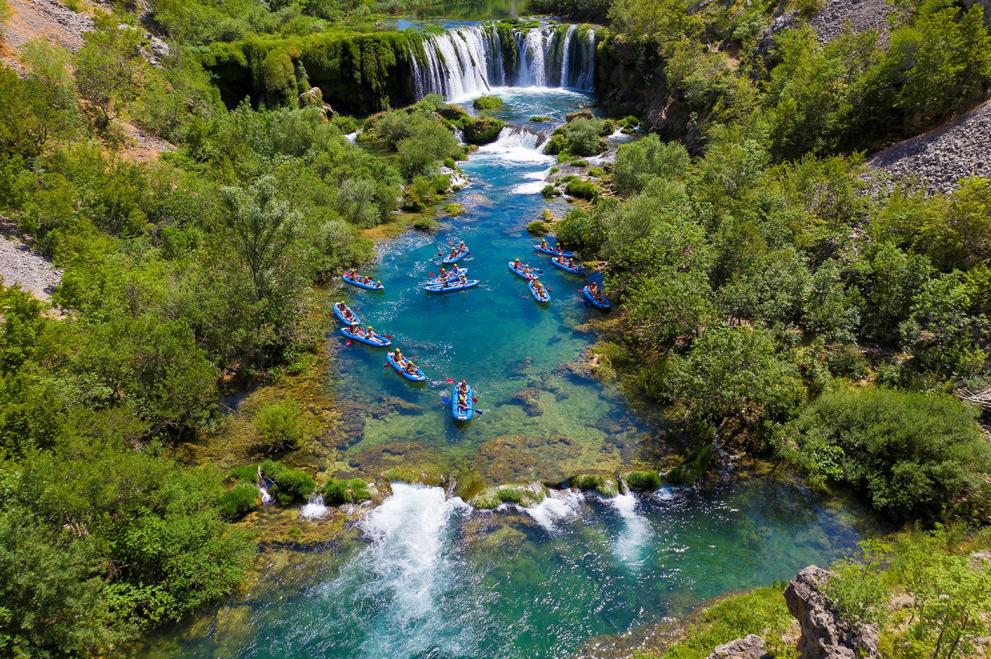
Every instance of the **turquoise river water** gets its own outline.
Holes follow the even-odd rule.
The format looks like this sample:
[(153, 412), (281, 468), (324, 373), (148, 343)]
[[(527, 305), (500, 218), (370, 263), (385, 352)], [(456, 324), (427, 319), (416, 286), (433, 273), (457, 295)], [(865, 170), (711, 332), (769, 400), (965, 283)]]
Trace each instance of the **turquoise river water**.
[[(625, 647), (652, 625), (722, 593), (787, 579), (807, 563), (827, 563), (851, 550), (860, 537), (860, 518), (845, 507), (815, 499), (798, 486), (765, 477), (708, 490), (666, 488), (648, 496), (625, 495), (608, 499), (559, 489), (532, 508), (478, 511), (439, 488), (394, 483), (391, 496), (364, 516), (346, 540), (307, 554), (230, 606), (226, 622), (173, 637), (170, 653), (191, 656), (287, 657), (563, 657)], [(411, 232), (382, 245), (374, 276), (385, 284), (384, 293), (344, 292), (362, 316), (419, 361), (431, 383), (415, 388), (384, 366), (384, 352), (340, 344), (336, 385), (354, 407), (343, 457), (355, 468), (369, 474), (410, 463), (435, 465), (449, 473), (476, 473), (488, 482), (552, 482), (583, 470), (612, 469), (648, 457), (664, 429), (632, 408), (619, 393), (571, 368), (595, 337), (583, 326), (596, 311), (581, 301), (581, 279), (556, 270), (534, 252), (524, 226), (548, 206), (538, 191), (552, 159), (538, 152), (533, 134), (508, 132), (496, 143), (478, 150), (463, 167), (472, 183), (457, 196), (468, 212), (444, 222), (438, 235)], [(560, 123), (565, 113), (591, 103), (587, 95), (556, 89), (502, 89), (504, 119), (524, 127), (531, 115), (550, 115)], [(438, 268), (437, 249), (448, 240), (465, 240), (474, 255), (463, 264), (482, 284), (474, 290), (446, 295), (426, 295), (418, 285)], [(477, 390), (483, 415), (465, 428), (456, 428), (442, 399), (448, 392), (447, 378), (467, 378)], [(538, 306), (506, 264), (514, 256), (544, 268), (553, 299), (547, 309)]]

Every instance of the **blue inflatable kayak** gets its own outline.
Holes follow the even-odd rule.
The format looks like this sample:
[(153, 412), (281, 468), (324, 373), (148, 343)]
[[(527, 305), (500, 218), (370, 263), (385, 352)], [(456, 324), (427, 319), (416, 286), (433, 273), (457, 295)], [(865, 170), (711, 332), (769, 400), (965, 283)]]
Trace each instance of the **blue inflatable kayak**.
[(537, 280), (531, 280), (528, 285), (531, 294), (537, 302), (546, 303), (550, 301), (550, 297), (549, 293), (545, 287), (544, 287), (542, 296), (535, 288), (534, 283)]
[(464, 423), (469, 422), (474, 416), (473, 389), (469, 386), (467, 391), (465, 408), (459, 405), (459, 397), (458, 384), (456, 383), (452, 386), (451, 399), (451, 410), (454, 421)]
[(591, 293), (588, 286), (585, 286), (582, 290), (587, 301), (597, 308), (603, 310), (607, 310), (611, 309), (611, 302), (603, 296), (598, 299)]
[(422, 369), (417, 368), (415, 373), (409, 373), (395, 361), (393, 354), (391, 352), (387, 354), (387, 358), (389, 365), (405, 378), (413, 382), (425, 382), (427, 379)]
[(456, 263), (468, 255), (471, 251), (466, 249), (460, 252), (452, 257), (448, 256), (443, 259), (443, 263), (448, 265)]
[(555, 259), (551, 259), (551, 264), (560, 269), (573, 274), (580, 275), (584, 273), (584, 267), (580, 265), (574, 267), (570, 267), (560, 262)]
[(435, 284), (429, 284), (424, 287), (424, 290), (433, 293), (446, 293), (469, 289), (479, 285), (479, 280), (469, 280), (465, 283), (459, 283), (451, 285)]
[[(338, 302), (333, 305), (333, 312), (340, 321), (348, 325), (362, 323), (361, 318), (342, 302)], [(349, 313), (351, 317), (347, 317)]]
[(543, 272), (538, 269), (530, 268), (530, 272), (528, 275), (525, 270), (526, 264), (521, 263), (521, 267), (517, 268), (513, 261), (509, 261), (508, 266), (510, 270), (519, 276), (529, 281), (533, 278), (537, 277)]
[(352, 333), (348, 328), (341, 328), (340, 333), (349, 339), (374, 347), (386, 347), (391, 346), (391, 341), (380, 335), (376, 335), (371, 338)]
[(363, 289), (370, 290), (384, 290), (384, 286), (380, 283), (376, 282), (370, 284), (362, 282), (347, 276), (341, 276), (344, 282)]
[(463, 274), (467, 274), (468, 270), (467, 268), (461, 268), (455, 273), (449, 273), (446, 280), (439, 277), (439, 276), (427, 281), (424, 285), (435, 285), (442, 284), (446, 281), (455, 280), (459, 278)]
[(572, 258), (575, 256), (575, 252), (571, 251), (555, 251), (554, 249), (547, 247), (542, 247), (538, 244), (534, 246), (534, 250), (538, 252), (553, 256), (563, 256), (567, 258)]

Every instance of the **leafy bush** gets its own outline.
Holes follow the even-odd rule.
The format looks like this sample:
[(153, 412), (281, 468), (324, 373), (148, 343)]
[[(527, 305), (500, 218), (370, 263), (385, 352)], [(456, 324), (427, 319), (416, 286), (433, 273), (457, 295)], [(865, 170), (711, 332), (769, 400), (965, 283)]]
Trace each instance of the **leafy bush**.
[(601, 220), (601, 216), (595, 209), (589, 210), (575, 208), (569, 210), (563, 219), (554, 227), (558, 241), (569, 248), (575, 249), (582, 254), (589, 255), (597, 255), (607, 238), (606, 230)]
[(258, 507), (260, 503), (260, 496), (257, 487), (252, 485), (238, 484), (218, 498), (218, 508), (222, 517), (229, 521), (237, 520)]
[(783, 456), (806, 471), (814, 483), (845, 483), (862, 493), (874, 508), (898, 519), (938, 519), (948, 513), (975, 515), (987, 514), (991, 468), (991, 446), (983, 439), (975, 421), (976, 411), (947, 395), (903, 392), (882, 388), (867, 387), (862, 389), (840, 388), (825, 393), (798, 418), (777, 432), (775, 443)]
[(280, 402), (268, 404), (260, 408), (254, 415), (253, 424), (259, 436), (259, 443), (256, 449), (266, 454), (275, 455), (298, 449), (303, 445), (307, 438), (307, 424), (297, 402), (288, 399)]
[(505, 123), (497, 119), (486, 117), (478, 117), (463, 123), (464, 142), (471, 144), (486, 144), (495, 141), (504, 127)]
[(332, 478), (323, 486), (323, 495), (325, 502), (329, 504), (356, 503), (370, 499), (371, 495), (369, 491), (367, 482), (359, 478), (341, 480)]
[(286, 467), (267, 460), (263, 465), (263, 474), (274, 481), (275, 486), (271, 492), (280, 504), (289, 504), (306, 502), (316, 487), (314, 479), (303, 471)]

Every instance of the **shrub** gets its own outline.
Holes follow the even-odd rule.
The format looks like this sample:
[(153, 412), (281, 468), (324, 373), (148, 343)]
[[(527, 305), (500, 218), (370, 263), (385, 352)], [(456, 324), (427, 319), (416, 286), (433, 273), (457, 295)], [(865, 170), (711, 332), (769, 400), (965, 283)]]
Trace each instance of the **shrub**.
[(598, 186), (594, 183), (590, 181), (573, 180), (568, 182), (565, 189), (566, 193), (573, 197), (589, 200), (592, 200), (598, 197), (600, 191)]
[(616, 481), (610, 477), (599, 474), (580, 474), (571, 477), (569, 480), (569, 486), (582, 491), (595, 491), (601, 495), (607, 497), (617, 496), (618, 492), (618, 487)]
[(529, 121), (533, 123), (547, 123), (552, 121), (551, 117), (544, 115), (534, 115), (529, 118)]
[(559, 194), (556, 188), (553, 184), (546, 184), (541, 192), (544, 197), (551, 197), (556, 196)]
[(606, 230), (598, 214), (593, 211), (573, 207), (555, 227), (555, 231), (559, 242), (588, 256), (598, 254), (607, 238)]
[(529, 233), (535, 235), (544, 235), (548, 233), (550, 228), (546, 222), (540, 220), (529, 222), (526, 228)]
[(656, 178), (674, 179), (682, 176), (690, 163), (689, 155), (684, 146), (676, 142), (662, 143), (656, 134), (651, 134), (646, 138), (618, 147), (614, 169), (614, 181), (617, 191), (626, 195), (630, 195), (642, 192), (650, 181)]
[(714, 444), (708, 443), (688, 455), (683, 463), (671, 469), (666, 476), (666, 480), (674, 484), (694, 484), (700, 480), (711, 463), (714, 456)]
[(369, 491), (367, 482), (359, 478), (341, 480), (332, 478), (323, 486), (323, 496), (326, 503), (331, 504), (354, 503), (371, 499), (371, 495)]
[(660, 475), (657, 471), (649, 470), (630, 471), (625, 476), (625, 481), (629, 488), (635, 491), (651, 491), (660, 488), (662, 483)]
[(254, 415), (253, 424), (259, 436), (260, 441), (256, 448), (261, 452), (270, 455), (276, 455), (301, 448), (306, 439), (307, 431), (305, 422), (298, 404), (294, 400), (288, 399), (283, 401), (262, 406)]
[(260, 502), (259, 490), (253, 485), (239, 484), (220, 496), (217, 503), (220, 514), (225, 520), (232, 521), (239, 519), (259, 506)]
[(485, 111), (498, 110), (504, 106), (504, 102), (500, 97), (493, 95), (484, 95), (474, 99), (473, 106), (476, 110)]
[(825, 393), (798, 418), (776, 433), (775, 442), (782, 456), (806, 471), (812, 484), (832, 482), (846, 483), (862, 493), (876, 509), (899, 519), (937, 519), (949, 512), (972, 515), (986, 514), (991, 501), (988, 478), (991, 473), (991, 446), (982, 437), (976, 421), (977, 412), (949, 395), (897, 391), (879, 387), (853, 388), (845, 387)]

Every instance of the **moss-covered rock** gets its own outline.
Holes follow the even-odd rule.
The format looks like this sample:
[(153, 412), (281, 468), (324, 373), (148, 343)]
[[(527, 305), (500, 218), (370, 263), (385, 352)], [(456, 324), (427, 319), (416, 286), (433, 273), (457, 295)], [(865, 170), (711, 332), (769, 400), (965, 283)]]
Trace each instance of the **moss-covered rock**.
[(474, 99), (473, 106), (476, 110), (483, 111), (487, 111), (498, 110), (504, 106), (504, 102), (500, 97), (493, 95), (484, 95)]
[(571, 477), (568, 482), (570, 487), (583, 491), (594, 491), (605, 497), (612, 497), (619, 494), (619, 487), (617, 482), (614, 478), (600, 474), (579, 474)]
[(472, 144), (486, 144), (495, 141), (506, 124), (500, 120), (489, 117), (477, 117), (471, 121), (463, 123), (463, 133), (465, 142)]
[(626, 473), (623, 479), (630, 490), (643, 492), (656, 490), (661, 487), (662, 481), (660, 474), (656, 471), (652, 470), (637, 470)]
[(396, 467), (388, 470), (381, 475), (386, 481), (393, 482), (400, 482), (433, 486), (439, 486), (443, 481), (443, 477), (441, 474), (429, 471), (409, 468)]
[(325, 503), (330, 504), (356, 503), (372, 499), (368, 483), (360, 478), (346, 479), (339, 479), (331, 478), (323, 487), (322, 492)]
[(522, 507), (528, 507), (540, 503), (546, 496), (545, 488), (537, 482), (529, 485), (502, 485), (486, 488), (474, 496), (470, 501), (471, 505), (480, 509), (493, 509), (504, 503), (516, 504)]

